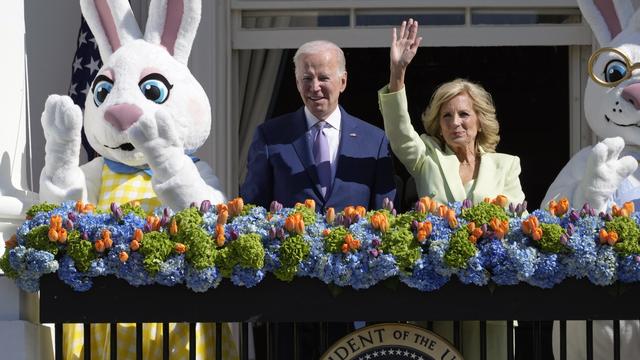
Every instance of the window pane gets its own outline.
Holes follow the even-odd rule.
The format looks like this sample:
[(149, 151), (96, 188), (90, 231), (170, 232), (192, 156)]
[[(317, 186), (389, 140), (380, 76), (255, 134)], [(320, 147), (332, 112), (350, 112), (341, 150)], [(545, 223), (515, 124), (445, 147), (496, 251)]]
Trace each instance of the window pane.
[(403, 10), (400, 12), (390, 12), (387, 10), (360, 10), (356, 11), (356, 26), (380, 26), (382, 25), (397, 26), (404, 20), (411, 18), (418, 21), (422, 25), (465, 25), (465, 14), (464, 9), (454, 9), (452, 10)]
[(472, 10), (471, 15), (472, 24), (477, 25), (502, 25), (525, 24), (573, 24), (580, 23), (581, 19), (579, 11), (576, 9), (520, 9), (516, 10)]
[(349, 12), (337, 10), (314, 10), (312, 11), (246, 11), (242, 13), (242, 28), (248, 29), (253, 28), (306, 28), (329, 27), (349, 27)]

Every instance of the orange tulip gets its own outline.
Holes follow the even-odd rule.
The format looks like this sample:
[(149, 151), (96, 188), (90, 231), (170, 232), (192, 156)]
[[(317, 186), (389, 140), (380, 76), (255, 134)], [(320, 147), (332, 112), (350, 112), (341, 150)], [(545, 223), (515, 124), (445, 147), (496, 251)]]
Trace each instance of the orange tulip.
[(226, 224), (229, 216), (228, 210), (225, 207), (218, 212), (217, 224), (222, 225)]
[(629, 214), (633, 213), (635, 211), (635, 207), (633, 202), (625, 202), (623, 205), (623, 207), (628, 213)]
[(66, 229), (62, 228), (60, 228), (57, 230), (58, 234), (58, 242), (62, 244), (66, 243), (67, 237), (67, 233)]
[(105, 248), (105, 246), (103, 240), (96, 240), (94, 244), (94, 247), (96, 251), (100, 253), (104, 252)]
[(105, 248), (108, 249), (112, 247), (113, 245), (113, 240), (110, 238), (105, 238), (107, 239), (103, 239), (104, 245), (105, 243)]
[(356, 215), (357, 213), (360, 217), (364, 217), (366, 213), (366, 208), (362, 206), (357, 206), (355, 209)]
[(416, 204), (416, 212), (420, 214), (425, 214), (427, 211), (427, 209), (424, 203), (420, 202)]
[(426, 221), (421, 224), (421, 229), (425, 231), (426, 233), (426, 237), (428, 238), (432, 232), (433, 226), (431, 222), (427, 221)]
[(541, 240), (543, 233), (543, 232), (542, 228), (538, 227), (534, 229), (532, 233), (532, 237), (534, 241), (538, 241)]
[(498, 195), (492, 202), (492, 203), (504, 208), (504, 207), (508, 205), (508, 198), (504, 195)]
[(335, 210), (333, 207), (330, 207), (326, 210), (325, 219), (328, 224), (333, 224), (335, 220)]
[(9, 238), (9, 239), (5, 241), (5, 248), (12, 249), (16, 247), (18, 243), (17, 240), (16, 233)]
[(468, 239), (472, 244), (476, 244), (477, 242), (477, 237), (473, 235), (470, 235)]
[(186, 251), (186, 246), (184, 244), (180, 243), (176, 243), (175, 246), (175, 251), (179, 254), (185, 253)]
[(325, 228), (322, 233), (323, 236), (326, 237), (330, 235), (331, 234), (331, 230), (327, 228)]
[(316, 208), (316, 204), (314, 200), (312, 199), (306, 199), (304, 203), (304, 206), (310, 209), (314, 209)]
[(237, 216), (242, 212), (244, 205), (243, 199), (239, 197), (229, 201), (228, 205), (228, 209), (229, 215), (233, 217)]
[(48, 232), (48, 236), (49, 240), (53, 242), (57, 242), (58, 240), (58, 233), (54, 227), (50, 228)]
[(303, 234), (305, 231), (305, 226), (304, 222), (300, 216), (298, 220), (295, 224), (295, 232), (298, 234)]
[(101, 233), (101, 237), (102, 239), (111, 238), (111, 232), (107, 229), (103, 229)]
[(481, 228), (476, 228), (472, 231), (472, 235), (476, 237), (476, 238), (480, 238), (483, 234), (483, 232)]
[(473, 232), (476, 228), (475, 222), (469, 222), (467, 225), (467, 229), (471, 232)]
[(350, 252), (349, 251), (349, 247), (347, 243), (343, 243), (341, 247), (341, 251), (344, 253)]
[(142, 230), (137, 228), (137, 229), (134, 230), (134, 234), (133, 239), (138, 240), (136, 241), (141, 242), (144, 237), (144, 234)]
[(615, 231), (611, 231), (607, 239), (607, 243), (611, 246), (615, 245), (617, 243), (618, 239), (618, 235)]
[(178, 233), (178, 227), (177, 222), (175, 218), (174, 217), (171, 221), (169, 229), (169, 233), (174, 236)]
[(135, 239), (130, 242), (130, 249), (133, 251), (137, 251), (140, 247), (140, 243), (136, 240)]
[(121, 251), (119, 254), (119, 260), (124, 263), (125, 262), (128, 260), (129, 256), (127, 252), (125, 251)]

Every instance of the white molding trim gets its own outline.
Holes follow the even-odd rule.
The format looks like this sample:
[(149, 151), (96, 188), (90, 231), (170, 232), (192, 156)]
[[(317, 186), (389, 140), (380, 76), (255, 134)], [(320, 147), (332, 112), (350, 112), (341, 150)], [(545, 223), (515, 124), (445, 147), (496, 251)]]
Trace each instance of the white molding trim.
[[(423, 33), (429, 33), (422, 46), (431, 47), (464, 46), (549, 46), (590, 45), (592, 40), (591, 30), (587, 25), (577, 24), (573, 25), (503, 26), (451, 26), (423, 27)], [(303, 43), (312, 39), (323, 38), (334, 42), (340, 46), (353, 48), (374, 47), (388, 47), (390, 32), (389, 27), (357, 27), (359, 28), (273, 29), (260, 29), (244, 30), (236, 28), (233, 34), (233, 49), (277, 49), (296, 48)]]
[(431, 0), (427, 2), (423, 0), (404, 0), (400, 1), (378, 0), (324, 0), (302, 1), (282, 0), (276, 1), (254, 0), (232, 0), (231, 7), (234, 10), (259, 10), (263, 9), (278, 10), (305, 9), (332, 9), (355, 8), (377, 9), (390, 8), (450, 8), (461, 7), (484, 8), (538, 8), (542, 7), (553, 8), (576, 8), (577, 4), (576, 0), (529, 0), (527, 1), (515, 0)]

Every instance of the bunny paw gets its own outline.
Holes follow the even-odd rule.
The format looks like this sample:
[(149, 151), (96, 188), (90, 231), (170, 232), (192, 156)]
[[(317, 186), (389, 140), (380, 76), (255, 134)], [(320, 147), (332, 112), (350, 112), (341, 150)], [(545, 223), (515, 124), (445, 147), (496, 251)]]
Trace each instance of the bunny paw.
[(45, 137), (47, 142), (66, 143), (72, 141), (80, 141), (80, 134), (82, 126), (82, 112), (80, 108), (74, 104), (71, 98), (67, 96), (52, 95), (47, 98), (41, 120)]

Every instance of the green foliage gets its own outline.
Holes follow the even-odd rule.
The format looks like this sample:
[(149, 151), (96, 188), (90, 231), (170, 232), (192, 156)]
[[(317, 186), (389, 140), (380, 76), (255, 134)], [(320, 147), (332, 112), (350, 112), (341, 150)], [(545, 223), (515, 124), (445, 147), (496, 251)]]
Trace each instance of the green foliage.
[(140, 252), (144, 255), (143, 265), (150, 274), (154, 275), (159, 271), (161, 266), (173, 252), (175, 245), (169, 238), (167, 234), (163, 232), (153, 231), (145, 234), (141, 242)]
[(471, 243), (468, 239), (471, 234), (466, 227), (461, 227), (452, 234), (449, 244), (449, 247), (444, 256), (445, 263), (454, 268), (461, 269), (467, 268), (468, 264), (468, 260), (476, 254), (477, 250), (474, 244)]
[(176, 213), (174, 217), (179, 228), (193, 226), (200, 226), (202, 223), (202, 216), (197, 208), (193, 207), (190, 207), (186, 209)]
[(329, 235), (323, 237), (325, 251), (332, 253), (340, 253), (342, 252), (341, 248), (345, 241), (344, 239), (346, 235), (350, 233), (344, 226), (339, 226), (333, 229), (332, 228)]
[(48, 212), (56, 208), (58, 206), (57, 205), (46, 202), (43, 203), (34, 205), (26, 212), (26, 216), (29, 218), (33, 218), (37, 213), (42, 212)]
[(240, 216), (247, 216), (250, 212), (252, 209), (256, 207), (256, 205), (250, 204), (244, 204), (243, 208), (239, 215)]
[(74, 260), (75, 264), (77, 270), (81, 272), (86, 272), (89, 268), (92, 261), (96, 259), (96, 255), (93, 249), (93, 244), (87, 240), (83, 240), (78, 237), (76, 237), (67, 240), (67, 252), (70, 257)]
[(565, 252), (569, 249), (560, 241), (561, 237), (565, 232), (561, 226), (557, 224), (546, 224), (544, 223), (539, 225), (543, 232), (542, 238), (538, 241), (534, 241), (534, 244), (539, 247), (543, 251), (549, 253), (558, 253)]
[(259, 234), (247, 234), (239, 237), (235, 240), (230, 242), (228, 246), (217, 251), (216, 264), (224, 277), (230, 277), (233, 269), (237, 264), (244, 268), (259, 269), (264, 268), (264, 263), (265, 251)]
[(618, 242), (614, 245), (614, 249), (622, 255), (627, 256), (633, 254), (640, 254), (640, 246), (638, 242), (640, 235), (640, 231), (636, 223), (631, 218), (622, 216), (612, 218), (614, 219), (606, 223), (605, 228), (608, 232), (615, 231), (618, 236)]
[(124, 217), (130, 213), (132, 213), (137, 216), (144, 219), (145, 218), (147, 214), (145, 210), (140, 205), (136, 206), (135, 206), (131, 203), (126, 203), (119, 206), (122, 211)]
[(315, 207), (314, 209), (308, 208), (304, 205), (302, 204), (297, 204), (294, 209), (294, 213), (299, 213), (302, 217), (305, 225), (309, 225), (315, 223), (316, 221), (316, 216)]
[(9, 259), (9, 255), (10, 249), (6, 248), (5, 247), (5, 251), (3, 255), (0, 259), (0, 268), (8, 278), (14, 279), (18, 277), (19, 273), (10, 265)]
[[(185, 245), (187, 249), (185, 259), (196, 269), (201, 270), (213, 266), (216, 260), (215, 242), (206, 232), (206, 231), (198, 226), (191, 224), (191, 225), (179, 227), (179, 231), (175, 238), (176, 242), (179, 242)], [(189, 225), (189, 221), (194, 219), (190, 219), (184, 222)]]
[(487, 224), (494, 218), (501, 220), (508, 220), (508, 216), (505, 210), (501, 207), (495, 204), (484, 202), (482, 202), (472, 207), (462, 210), (461, 217), (470, 222), (474, 222), (476, 226), (480, 226), (483, 224)]
[(279, 268), (274, 271), (274, 275), (279, 279), (285, 281), (291, 281), (298, 270), (298, 265), (310, 254), (310, 245), (304, 239), (302, 235), (295, 235), (284, 238), (281, 245), (279, 257), (281, 265)]
[(28, 234), (27, 232), (25, 245), (29, 248), (33, 248), (39, 250), (46, 251), (54, 255), (57, 255), (59, 250), (56, 242), (50, 241), (48, 235), (49, 229), (49, 225), (42, 225), (32, 229)]
[(421, 222), (425, 221), (427, 214), (421, 214), (417, 212), (412, 210), (402, 214), (400, 214), (393, 218), (389, 218), (390, 222), (390, 227), (396, 227), (400, 228), (403, 227), (410, 228), (411, 224), (414, 220)]
[(394, 255), (399, 268), (401, 271), (410, 272), (412, 269), (415, 262), (420, 258), (422, 251), (419, 243), (414, 238), (414, 234), (410, 231), (408, 227), (396, 227), (391, 229), (383, 234), (380, 248), (386, 253)]

